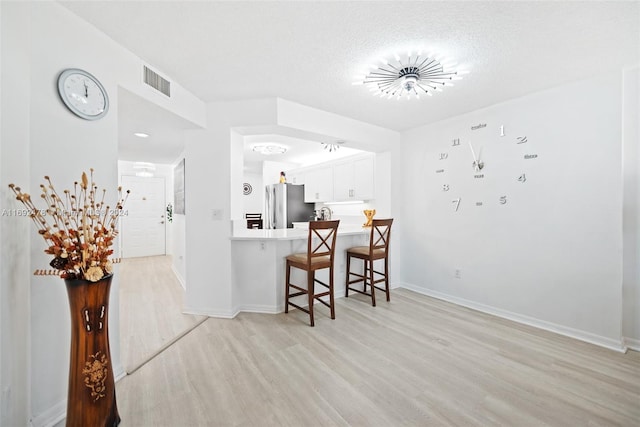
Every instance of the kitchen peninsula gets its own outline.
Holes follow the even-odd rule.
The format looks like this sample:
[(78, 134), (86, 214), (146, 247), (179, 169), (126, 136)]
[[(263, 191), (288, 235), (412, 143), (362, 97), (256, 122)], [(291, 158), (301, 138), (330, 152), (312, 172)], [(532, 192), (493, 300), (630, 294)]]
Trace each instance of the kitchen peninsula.
[[(243, 311), (266, 313), (279, 313), (284, 311), (285, 269), (285, 257), (290, 254), (307, 252), (308, 229), (288, 228), (290, 229), (235, 229), (231, 237), (232, 273), (232, 295), (234, 314)], [(367, 245), (370, 229), (355, 225), (340, 225), (338, 229), (334, 266), (334, 296), (339, 297), (344, 295), (346, 251), (348, 247)], [(302, 284), (306, 283), (306, 273), (297, 269), (292, 269), (292, 282)], [(329, 269), (317, 272), (318, 279), (328, 283)]]

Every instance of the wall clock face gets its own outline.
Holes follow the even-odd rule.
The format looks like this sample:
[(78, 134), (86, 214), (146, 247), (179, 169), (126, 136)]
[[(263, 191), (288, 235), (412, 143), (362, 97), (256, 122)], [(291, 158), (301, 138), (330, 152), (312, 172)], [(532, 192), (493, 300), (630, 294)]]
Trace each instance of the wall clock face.
[(429, 164), (435, 166), (433, 172), (437, 177), (434, 181), (441, 196), (439, 202), (452, 212), (461, 212), (488, 206), (507, 206), (514, 200), (512, 196), (530, 184), (528, 180), (539, 155), (532, 151), (534, 147), (525, 132), (520, 132), (514, 128), (509, 130), (504, 124), (494, 124), (478, 123), (461, 130), (447, 141), (440, 143), (440, 151), (429, 153), (431, 157)]
[(109, 102), (107, 93), (103, 86), (94, 76), (87, 72), (79, 69), (66, 69), (58, 76), (58, 91), (62, 100), (71, 112), (84, 119), (89, 120), (96, 120), (102, 118), (107, 114), (109, 107)]

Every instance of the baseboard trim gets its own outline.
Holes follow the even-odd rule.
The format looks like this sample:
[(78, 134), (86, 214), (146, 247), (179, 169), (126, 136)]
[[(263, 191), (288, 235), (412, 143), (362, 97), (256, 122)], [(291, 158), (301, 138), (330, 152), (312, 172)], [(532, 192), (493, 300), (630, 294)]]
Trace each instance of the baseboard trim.
[(182, 311), (183, 314), (188, 314), (218, 318), (231, 319), (237, 315), (238, 313), (232, 310), (208, 309), (185, 307)]
[(631, 350), (635, 351), (640, 352), (640, 340), (626, 337), (623, 340), (625, 347)]
[(127, 374), (122, 364), (120, 364), (115, 367), (114, 368), (114, 381), (117, 382), (126, 376)]
[(33, 427), (52, 427), (56, 425), (62, 421), (66, 418), (67, 400), (66, 399), (59, 402), (37, 416), (31, 419), (30, 424)]
[(283, 312), (283, 306), (260, 305), (258, 304), (249, 304), (245, 305), (237, 306), (234, 312), (234, 317), (239, 314), (243, 312), (253, 313), (272, 314), (277, 314)]
[(621, 353), (625, 353), (627, 349), (624, 342), (601, 336), (588, 332), (545, 321), (516, 313), (475, 302), (417, 286), (409, 283), (402, 283), (401, 287), (425, 295), (472, 309), (478, 311), (537, 328), (548, 331), (603, 347)]
[(184, 290), (186, 291), (186, 284), (183, 278), (178, 272), (174, 265), (172, 263), (171, 268), (171, 269), (175, 276), (178, 281)]

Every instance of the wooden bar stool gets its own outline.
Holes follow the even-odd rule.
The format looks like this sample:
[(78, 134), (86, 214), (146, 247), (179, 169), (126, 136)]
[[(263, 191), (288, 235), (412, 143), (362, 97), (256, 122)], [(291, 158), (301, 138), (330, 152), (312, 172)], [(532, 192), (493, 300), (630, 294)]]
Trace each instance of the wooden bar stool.
[[(309, 314), (310, 318), (310, 325), (314, 327), (314, 312), (313, 307), (315, 298), (331, 310), (331, 319), (335, 319), (333, 276), (335, 245), (339, 220), (333, 221), (309, 221), (309, 233), (306, 253), (293, 254), (286, 257), (286, 279), (285, 312), (286, 314), (290, 305)], [(307, 272), (307, 282), (306, 286), (291, 284), (290, 279), (291, 266)], [(315, 271), (329, 268), (329, 285), (315, 278)], [(306, 294), (308, 298), (308, 308), (306, 309), (290, 301), (289, 299)], [(323, 286), (329, 290), (315, 294), (315, 282)], [(329, 304), (320, 298), (329, 295)], [(290, 293), (290, 288), (294, 289), (298, 292)]]
[(254, 213), (247, 213), (246, 212), (245, 217), (247, 221), (247, 228), (250, 229), (262, 229), (263, 225), (262, 214), (260, 213), (252, 214)]
[[(349, 248), (346, 252), (347, 256), (346, 275), (346, 291), (345, 296), (349, 297), (349, 290), (351, 290), (371, 297), (373, 306), (376, 306), (375, 291), (377, 289), (386, 293), (386, 300), (390, 302), (388, 259), (390, 234), (393, 219), (373, 219), (372, 223), (369, 246), (362, 246)], [(363, 274), (354, 273), (350, 271), (351, 258), (353, 257), (363, 260)], [(374, 261), (384, 259), (384, 272), (374, 271)], [(363, 290), (357, 289), (350, 286), (351, 284), (363, 282)], [(376, 286), (376, 284), (381, 282), (385, 283), (385, 289)], [(371, 285), (371, 292), (367, 293), (367, 285)], [(356, 279), (351, 280), (351, 276), (356, 276)], [(375, 278), (376, 273), (379, 278)]]

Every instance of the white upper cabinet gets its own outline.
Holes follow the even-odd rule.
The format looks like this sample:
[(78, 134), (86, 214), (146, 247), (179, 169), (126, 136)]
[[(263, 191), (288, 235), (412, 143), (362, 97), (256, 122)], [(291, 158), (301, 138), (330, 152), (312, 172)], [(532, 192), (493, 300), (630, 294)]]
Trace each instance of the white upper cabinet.
[(342, 201), (371, 200), (375, 198), (374, 177), (375, 179), (374, 154), (367, 154), (347, 161), (335, 164), (333, 168), (333, 180), (334, 188), (333, 201)]
[(375, 174), (375, 153), (367, 153), (331, 162), (317, 165), (307, 168), (294, 169), (287, 171), (286, 175), (288, 183), (305, 185), (304, 194), (306, 203), (324, 202), (366, 201), (375, 199), (375, 190), (374, 186)]
[(304, 198), (306, 203), (333, 201), (333, 169), (330, 167), (322, 167), (320, 168), (307, 170), (304, 176), (305, 178)]
[(305, 183), (304, 177), (304, 172), (303, 170), (295, 169), (296, 170), (291, 170), (286, 173), (286, 175), (287, 183), (291, 183), (293, 184), (300, 185)]

